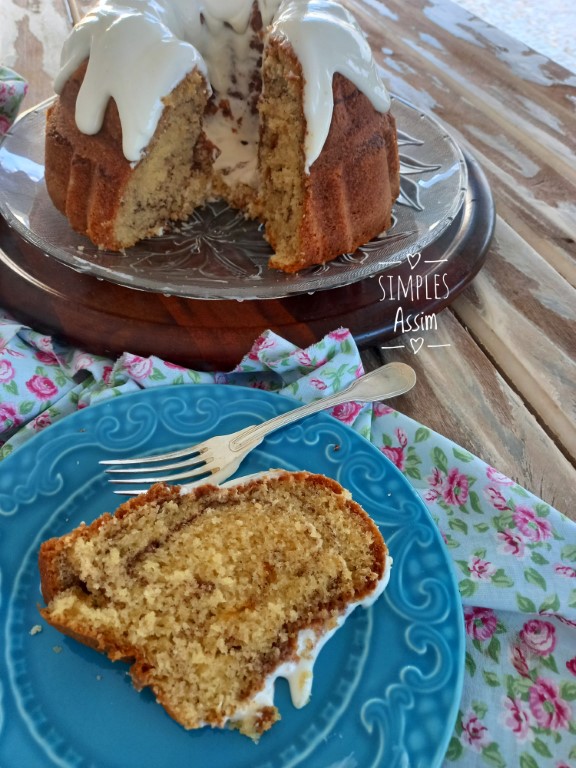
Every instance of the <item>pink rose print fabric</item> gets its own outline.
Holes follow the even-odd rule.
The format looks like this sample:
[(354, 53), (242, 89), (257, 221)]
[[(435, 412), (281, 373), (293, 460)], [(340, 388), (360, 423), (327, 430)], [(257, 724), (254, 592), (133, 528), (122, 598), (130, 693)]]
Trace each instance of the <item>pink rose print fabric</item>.
[[(461, 768), (567, 768), (576, 764), (576, 525), (540, 499), (462, 448), (382, 403), (370, 405), (350, 403), (332, 409), (332, 415), (364, 436), (401, 471), (420, 496), (439, 529), (451, 558), (460, 592), (466, 640), (464, 688), (456, 722), (443, 766)], [(101, 400), (144, 388), (189, 383), (231, 384), (269, 390), (309, 403), (343, 388), (363, 372), (360, 355), (348, 330), (338, 329), (304, 350), (266, 330), (231, 372), (201, 373), (152, 357), (142, 357), (126, 352), (115, 361), (67, 347), (22, 326), (0, 312), (0, 460), (33, 436), (68, 414)]]
[(0, 137), (7, 132), (15, 119), (19, 110), (21, 103), (27, 92), (28, 86), (21, 76), (12, 70), (4, 66), (0, 66)]

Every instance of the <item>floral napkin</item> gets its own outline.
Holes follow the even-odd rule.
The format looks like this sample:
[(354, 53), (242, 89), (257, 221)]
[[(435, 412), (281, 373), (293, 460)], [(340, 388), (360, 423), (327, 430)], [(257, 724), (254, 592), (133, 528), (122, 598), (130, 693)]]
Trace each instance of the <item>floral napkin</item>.
[[(445, 759), (445, 766), (520, 766), (524, 768), (568, 768), (576, 764), (576, 525), (544, 502), (456, 444), (383, 404), (363, 405), (352, 403), (333, 408), (332, 415), (366, 437), (402, 471), (429, 509), (440, 530), (454, 565), (461, 593), (467, 640), (464, 688), (456, 725)], [(269, 331), (263, 333), (233, 371), (213, 374), (190, 370), (153, 357), (142, 357), (126, 353), (115, 361), (73, 349), (16, 322), (0, 312), (0, 458), (4, 458), (40, 430), (77, 409), (140, 388), (205, 382), (255, 387), (292, 396), (306, 402), (342, 389), (362, 372), (361, 358), (350, 332), (338, 329), (307, 349), (300, 349)]]
[(17, 114), (28, 87), (24, 79), (14, 71), (4, 66), (0, 66), (0, 137), (8, 131)]

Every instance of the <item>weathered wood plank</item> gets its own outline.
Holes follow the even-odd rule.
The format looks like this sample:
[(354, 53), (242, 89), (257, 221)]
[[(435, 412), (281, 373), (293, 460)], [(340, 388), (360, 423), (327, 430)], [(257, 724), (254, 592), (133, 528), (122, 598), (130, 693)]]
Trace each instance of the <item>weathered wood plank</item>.
[[(495, 467), (575, 520), (574, 491), (576, 487), (576, 470), (526, 406), (522, 397), (503, 377), (449, 308), (437, 316), (438, 328), (419, 334), (405, 333), (379, 349), (384, 362), (400, 360), (412, 365), (417, 372), (418, 380), (415, 390), (389, 403), (395, 408), (450, 439)], [(423, 339), (422, 347), (410, 344), (419, 338)], [(374, 365), (374, 358), (364, 355), (368, 365)], [(395, 350), (390, 347), (403, 345)]]
[(497, 208), (513, 212), (513, 219), (522, 230), (524, 238), (573, 285), (576, 278), (576, 138), (574, 107), (576, 95), (576, 76), (480, 21), (455, 5), (439, 1), (406, 4), (395, 0), (386, 3), (386, 11), (377, 3), (349, 0), (348, 4), (370, 31), (370, 38), (382, 64), (384, 77), (391, 89), (437, 117), (464, 147), (468, 148), (480, 162), (492, 185)]
[(62, 0), (47, 0), (41, 3), (20, 3), (15, 0), (5, 0), (2, 5), (2, 43), (1, 58), (4, 63), (19, 72), (28, 80), (29, 90), (23, 108), (29, 108), (53, 94), (53, 78), (58, 68), (62, 43), (70, 28), (64, 5)]
[[(438, 330), (400, 336), (401, 349), (385, 352), (386, 359), (404, 359), (418, 369), (419, 387), (396, 404), (404, 412), (467, 448), (574, 518), (576, 478), (575, 397), (576, 230), (576, 77), (446, 0), (385, 0), (344, 0), (365, 27), (390, 89), (437, 117), (481, 163), (491, 183), (499, 217), (494, 244), (484, 270), (449, 310), (438, 316)], [(30, 80), (26, 108), (53, 94), (52, 82), (58, 68), (61, 44), (72, 24), (64, 0), (24, 3), (20, 0), (4, 0), (0, 33), (0, 59)], [(424, 345), (415, 353), (409, 340), (422, 336)], [(89, 8), (93, 0), (76, 0), (82, 12)], [(429, 348), (426, 343), (451, 346)]]
[(514, 384), (541, 421), (569, 455), (576, 456), (576, 290), (566, 282), (504, 222), (500, 220), (497, 225), (497, 236), (485, 267), (469, 287), (453, 304), (454, 311), (485, 349), (503, 375)]

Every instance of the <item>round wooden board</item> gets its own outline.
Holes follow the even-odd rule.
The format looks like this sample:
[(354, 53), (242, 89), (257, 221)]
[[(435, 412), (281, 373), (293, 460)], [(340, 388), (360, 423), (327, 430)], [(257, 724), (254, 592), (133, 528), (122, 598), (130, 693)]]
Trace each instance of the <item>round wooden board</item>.
[(463, 208), (449, 229), (435, 242), (399, 266), (357, 283), (339, 288), (279, 299), (242, 301), (187, 299), (131, 289), (79, 273), (48, 256), (22, 238), (0, 217), (0, 305), (18, 320), (41, 332), (50, 334), (92, 353), (115, 357), (126, 351), (143, 356), (154, 355), (166, 360), (200, 370), (231, 370), (263, 331), (270, 329), (299, 346), (308, 346), (339, 326), (349, 328), (360, 348), (387, 340), (405, 330), (417, 332), (418, 328), (400, 327), (399, 307), (403, 313), (404, 321), (422, 322), (448, 305), (476, 275), (484, 261), (493, 233), (495, 213), (489, 185), (479, 165), (467, 154), (469, 187)]

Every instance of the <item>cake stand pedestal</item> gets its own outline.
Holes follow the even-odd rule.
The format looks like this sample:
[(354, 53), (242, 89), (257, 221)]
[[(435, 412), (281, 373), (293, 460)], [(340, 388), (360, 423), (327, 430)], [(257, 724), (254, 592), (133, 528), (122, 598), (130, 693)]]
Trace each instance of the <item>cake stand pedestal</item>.
[[(92, 353), (115, 358), (125, 351), (142, 356), (154, 355), (171, 362), (199, 370), (226, 371), (234, 367), (264, 330), (270, 329), (300, 347), (306, 347), (340, 326), (350, 329), (360, 349), (383, 342), (408, 329), (399, 324), (399, 307), (404, 317), (424, 321), (450, 304), (480, 270), (492, 237), (495, 214), (491, 192), (483, 172), (474, 159), (466, 155), (470, 185), (461, 211), (443, 235), (418, 255), (393, 268), (357, 283), (319, 292), (274, 299), (242, 301), (189, 299), (130, 289), (77, 272), (50, 257), (18, 235), (0, 217), (0, 305), (21, 322)], [(409, 286), (407, 296), (397, 289)]]

